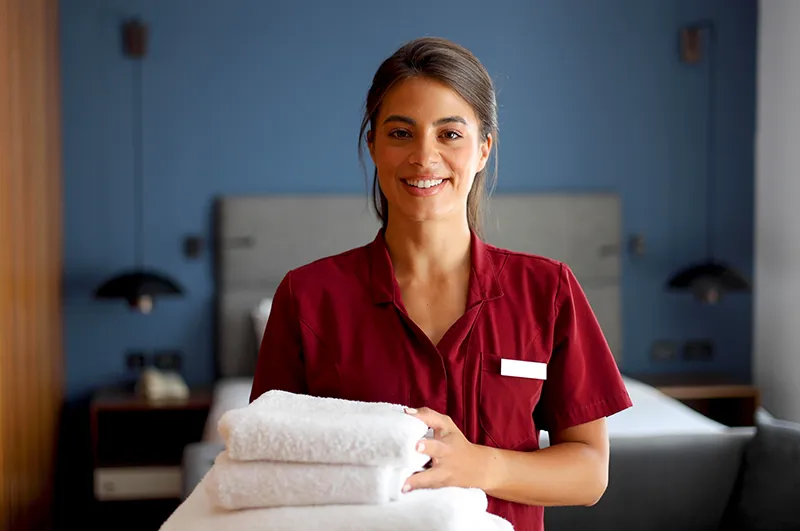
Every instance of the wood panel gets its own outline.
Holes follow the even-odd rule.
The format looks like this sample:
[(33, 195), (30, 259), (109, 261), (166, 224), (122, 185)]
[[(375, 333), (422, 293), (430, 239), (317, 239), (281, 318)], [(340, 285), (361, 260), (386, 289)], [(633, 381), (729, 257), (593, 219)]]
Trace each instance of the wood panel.
[(62, 212), (57, 0), (0, 0), (0, 528), (17, 530), (50, 528), (58, 425), (63, 389), (61, 290), (62, 244)]

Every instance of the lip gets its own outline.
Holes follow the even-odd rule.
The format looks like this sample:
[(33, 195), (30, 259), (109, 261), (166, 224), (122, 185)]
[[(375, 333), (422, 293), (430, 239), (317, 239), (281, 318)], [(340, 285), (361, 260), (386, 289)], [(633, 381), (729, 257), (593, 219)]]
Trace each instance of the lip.
[[(449, 179), (441, 177), (431, 176), (425, 175), (427, 176), (416, 176), (402, 179), (403, 187), (410, 195), (418, 197), (426, 197), (434, 195), (438, 193), (442, 190)], [(429, 188), (420, 188), (412, 186), (408, 184), (408, 180), (439, 180), (443, 180), (440, 184)]]
[(438, 179), (446, 180), (449, 178), (445, 177), (428, 174), (424, 174), (422, 175), (418, 175), (402, 178), (403, 181), (416, 180), (440, 180)]

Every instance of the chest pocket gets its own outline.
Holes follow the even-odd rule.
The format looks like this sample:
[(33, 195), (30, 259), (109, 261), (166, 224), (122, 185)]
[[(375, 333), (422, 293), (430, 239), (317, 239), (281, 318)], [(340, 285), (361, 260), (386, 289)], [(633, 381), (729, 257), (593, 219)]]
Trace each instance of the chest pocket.
[(512, 450), (535, 438), (535, 426), (533, 420), (533, 411), (542, 391), (543, 379), (501, 375), (501, 356), (493, 353), (481, 352), (478, 392), (478, 415), (481, 428), (486, 437), (486, 445)]

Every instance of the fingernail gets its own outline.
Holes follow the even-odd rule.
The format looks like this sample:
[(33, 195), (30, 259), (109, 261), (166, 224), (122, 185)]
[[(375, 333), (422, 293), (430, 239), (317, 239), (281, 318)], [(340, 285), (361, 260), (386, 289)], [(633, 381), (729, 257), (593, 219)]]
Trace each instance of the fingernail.
[(414, 408), (406, 407), (405, 410), (407, 413), (412, 414), (416, 414), (417, 412), (418, 411)]
[(402, 492), (405, 493), (409, 491), (410, 489), (410, 485), (406, 484), (404, 484), (404, 486), (402, 488)]
[(425, 444), (421, 442), (420, 441), (417, 445), (417, 450), (421, 452), (424, 451), (425, 447)]

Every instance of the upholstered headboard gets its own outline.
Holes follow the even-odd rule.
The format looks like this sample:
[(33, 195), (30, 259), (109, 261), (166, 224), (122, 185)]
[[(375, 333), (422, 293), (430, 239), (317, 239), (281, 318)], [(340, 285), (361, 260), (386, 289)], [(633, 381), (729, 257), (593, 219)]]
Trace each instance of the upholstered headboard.
[[(217, 326), (216, 353), (219, 377), (252, 376), (257, 356), (256, 338), (250, 313), (264, 297), (270, 297), (288, 270), (316, 259), (366, 244), (374, 238), (379, 225), (365, 195), (341, 195), (307, 196), (272, 195), (241, 197), (222, 197), (217, 202), (215, 212)], [(494, 245), (514, 250), (539, 254), (563, 261), (571, 267), (584, 288), (617, 359), (622, 355), (620, 272), (621, 211), (619, 198), (615, 194), (599, 193), (580, 194), (548, 193), (544, 194), (497, 194), (491, 198), (485, 221), (485, 240)]]

